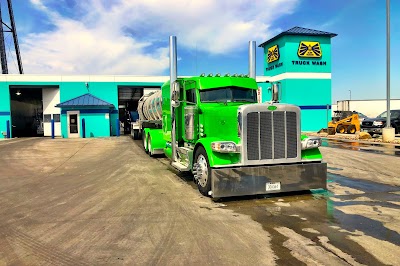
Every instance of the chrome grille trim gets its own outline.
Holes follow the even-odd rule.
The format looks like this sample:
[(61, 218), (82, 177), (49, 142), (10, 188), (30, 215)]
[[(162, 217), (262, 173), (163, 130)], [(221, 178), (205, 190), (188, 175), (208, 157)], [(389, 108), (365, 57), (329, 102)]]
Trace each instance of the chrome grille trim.
[(300, 110), (297, 106), (280, 104), (273, 104), (278, 108), (272, 111), (268, 109), (269, 104), (257, 104), (253, 105), (247, 105), (239, 107), (242, 114), (243, 135), (241, 141), (242, 145), (242, 164), (249, 165), (286, 163), (297, 162), (301, 161), (300, 125)]

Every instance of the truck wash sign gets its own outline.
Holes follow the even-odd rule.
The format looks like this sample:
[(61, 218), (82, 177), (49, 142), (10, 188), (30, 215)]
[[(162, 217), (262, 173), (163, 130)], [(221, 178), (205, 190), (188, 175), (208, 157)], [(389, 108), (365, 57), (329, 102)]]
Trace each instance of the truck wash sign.
[[(268, 48), (267, 59), (267, 63), (270, 64), (280, 59), (280, 55), (279, 46), (277, 45), (271, 46), (273, 47)], [(281, 63), (276, 63), (273, 65), (268, 66), (265, 71), (269, 71), (282, 66), (283, 64), (283, 62), (279, 62)]]
[[(300, 41), (298, 49), (297, 54), (299, 57), (306, 58), (314, 58), (318, 59), (322, 57), (322, 50), (319, 42), (311, 41)], [(292, 65), (301, 66), (307, 66), (311, 65), (316, 66), (326, 66), (328, 62), (317, 60), (313, 61), (309, 60), (292, 60)]]
[(322, 51), (319, 42), (311, 42), (301, 41), (299, 45), (298, 51), (298, 55), (299, 57), (314, 58), (320, 58), (322, 55)]
[(268, 47), (267, 62), (270, 63), (271, 63), (275, 61), (279, 60), (280, 56), (279, 49), (278, 45), (275, 45), (273, 46), (269, 48)]

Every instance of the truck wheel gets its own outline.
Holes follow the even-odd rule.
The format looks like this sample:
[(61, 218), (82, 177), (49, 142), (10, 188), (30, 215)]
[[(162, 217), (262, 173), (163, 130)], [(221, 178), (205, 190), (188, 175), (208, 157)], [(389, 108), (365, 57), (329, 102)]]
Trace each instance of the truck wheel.
[(345, 127), (341, 125), (340, 125), (338, 126), (337, 127), (336, 132), (339, 133), (345, 133)]
[(199, 192), (205, 196), (209, 196), (209, 192), (211, 191), (211, 171), (210, 169), (208, 157), (206, 152), (204, 148), (200, 146), (196, 151), (195, 156), (195, 162), (197, 165), (197, 173), (196, 171), (197, 179), (197, 185)]
[(134, 131), (133, 129), (133, 138), (134, 140), (138, 140), (139, 138), (139, 130), (135, 129)]
[(153, 154), (154, 155), (152, 150), (151, 139), (150, 134), (148, 134), (147, 140), (147, 144), (148, 152), (151, 158), (152, 156), (153, 158)]
[(148, 143), (147, 140), (146, 136), (144, 133), (142, 140), (143, 138), (143, 146), (146, 153), (148, 152), (148, 147), (146, 146), (148, 146), (147, 143)]
[(356, 127), (353, 125), (349, 125), (347, 129), (347, 133), (351, 134), (355, 134), (356, 130)]

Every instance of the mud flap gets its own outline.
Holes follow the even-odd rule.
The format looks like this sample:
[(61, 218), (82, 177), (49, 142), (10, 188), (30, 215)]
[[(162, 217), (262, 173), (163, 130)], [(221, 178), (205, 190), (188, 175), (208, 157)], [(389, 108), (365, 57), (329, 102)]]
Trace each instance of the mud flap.
[(313, 189), (326, 189), (327, 183), (327, 163), (316, 163), (292, 164), (288, 165), (258, 166), (219, 168), (211, 168), (211, 175), (212, 181), (211, 185), (212, 193), (212, 197), (216, 198), (236, 196), (276, 193), (296, 191), (301, 191)]

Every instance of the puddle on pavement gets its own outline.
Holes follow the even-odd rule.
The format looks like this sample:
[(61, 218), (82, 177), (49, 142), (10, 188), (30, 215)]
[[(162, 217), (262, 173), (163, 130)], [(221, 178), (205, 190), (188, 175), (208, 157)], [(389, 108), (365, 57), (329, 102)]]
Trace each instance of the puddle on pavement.
[(390, 145), (386, 145), (384, 146), (380, 144), (366, 144), (357, 142), (332, 140), (326, 140), (325, 138), (322, 142), (322, 146), (325, 147), (337, 148), (342, 149), (358, 151), (378, 154), (382, 154), (394, 156), (400, 156), (400, 146), (398, 145), (394, 146)]
[[(362, 180), (349, 178), (341, 175), (328, 173), (328, 183), (361, 191), (363, 194), (334, 195), (328, 190), (315, 190), (311, 192), (294, 192), (275, 194), (224, 198), (214, 201), (220, 207), (229, 209), (234, 211), (233, 216), (237, 216), (238, 213), (247, 215), (262, 225), (263, 229), (271, 234), (271, 246), (278, 258), (277, 265), (302, 265), (303, 263), (293, 256), (290, 249), (284, 248), (284, 243), (289, 239), (277, 231), (276, 227), (286, 227), (311, 240), (317, 245), (322, 246), (318, 237), (326, 235), (329, 239), (329, 243), (350, 255), (358, 262), (368, 265), (383, 265), (379, 261), (356, 242), (348, 238), (349, 235), (357, 235), (361, 232), (368, 236), (400, 246), (400, 235), (395, 231), (389, 229), (380, 222), (364, 216), (360, 213), (355, 212), (350, 214), (342, 212), (337, 207), (360, 205), (372, 206), (377, 211), (380, 206), (399, 210), (400, 206), (389, 202), (400, 202), (400, 195), (392, 192), (400, 192), (400, 187)], [(177, 172), (164, 162), (168, 166), (168, 170), (175, 173), (182, 181), (190, 185), (193, 189), (198, 190), (190, 175)], [(344, 170), (340, 168), (328, 167), (329, 170)], [(372, 201), (364, 201), (365, 197)]]
[[(400, 210), (400, 206), (388, 203), (387, 200), (400, 202), (400, 195), (388, 192), (400, 191), (399, 187), (367, 181), (353, 179), (329, 173), (328, 180), (342, 186), (353, 188), (365, 192), (361, 195), (354, 195), (334, 196), (331, 192), (323, 190), (316, 190), (309, 193), (288, 193), (259, 196), (227, 198), (219, 200), (227, 208), (239, 213), (248, 215), (254, 220), (262, 225), (264, 229), (271, 234), (271, 243), (275, 254), (279, 257), (278, 264), (282, 265), (302, 263), (290, 254), (290, 250), (283, 248), (283, 243), (288, 239), (273, 228), (286, 227), (312, 240), (318, 245), (318, 236), (328, 236), (330, 243), (345, 252), (352, 255), (358, 262), (370, 265), (377, 265), (381, 264), (360, 245), (346, 237), (350, 234), (356, 235), (356, 231), (360, 231), (369, 236), (395, 244), (400, 246), (400, 235), (395, 231), (389, 229), (380, 222), (361, 215), (361, 213), (347, 214), (337, 209), (338, 206), (360, 205), (383, 206)], [(361, 196), (372, 198), (374, 202), (351, 200)], [(348, 232), (340, 232), (337, 228), (346, 230)], [(343, 198), (347, 202), (341, 202)]]

